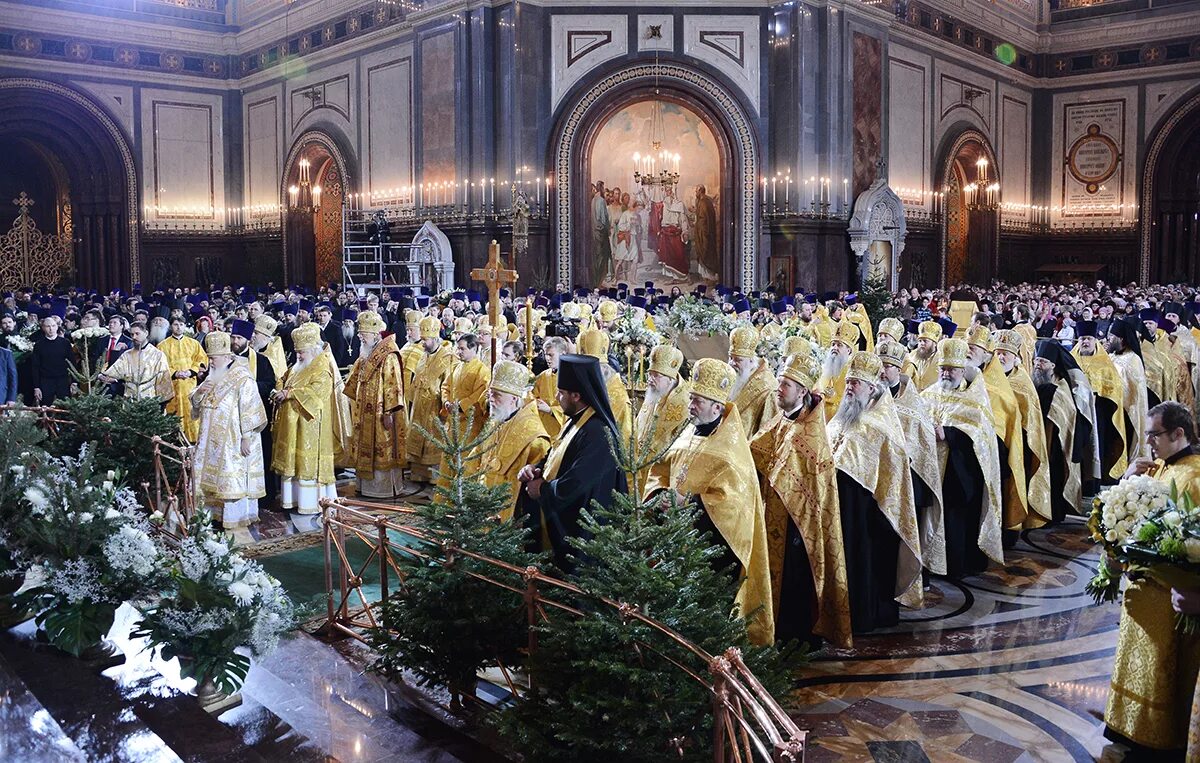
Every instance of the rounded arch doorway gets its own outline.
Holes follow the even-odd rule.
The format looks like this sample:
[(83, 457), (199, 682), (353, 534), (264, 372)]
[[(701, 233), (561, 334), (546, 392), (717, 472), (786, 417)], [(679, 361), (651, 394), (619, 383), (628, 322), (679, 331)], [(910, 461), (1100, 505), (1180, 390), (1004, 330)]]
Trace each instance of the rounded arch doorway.
[(3, 286), (9, 289), (24, 285), (50, 286), (60, 281), (100, 289), (127, 287), (140, 280), (136, 168), (127, 138), (110, 116), (87, 96), (61, 84), (30, 78), (0, 78), (6, 108), (0, 112), (0, 151), (7, 160), (0, 165), (0, 235), (6, 232), (18, 216), (18, 207), (8, 205), (24, 192), (28, 218), (44, 236), (56, 235), (63, 248), (63, 262), (49, 267), (42, 261), (46, 252), (24, 258), (19, 252), (3, 251)]
[(287, 283), (320, 286), (342, 282), (342, 205), (350, 187), (349, 166), (346, 153), (327, 132), (314, 130), (301, 135), (295, 142), (287, 157), (281, 190), (282, 202), (287, 210), (284, 227), (284, 276)]
[(1150, 145), (1143, 178), (1140, 277), (1143, 283), (1200, 282), (1200, 92), (1194, 92), (1163, 121)]
[(967, 129), (958, 133), (943, 150), (937, 186), (945, 193), (945, 214), (940, 246), (941, 254), (940, 282), (943, 287), (961, 284), (987, 284), (998, 274), (998, 265), (1000, 213), (1000, 172), (994, 151), (987, 137), (976, 129)]

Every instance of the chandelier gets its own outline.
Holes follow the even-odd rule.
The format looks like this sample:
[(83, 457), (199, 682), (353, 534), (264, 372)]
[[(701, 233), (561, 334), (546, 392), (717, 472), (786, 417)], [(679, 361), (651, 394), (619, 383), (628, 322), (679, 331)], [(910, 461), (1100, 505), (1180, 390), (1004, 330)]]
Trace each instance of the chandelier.
[(321, 185), (312, 185), (310, 177), (310, 163), (308, 159), (301, 159), (299, 163), (299, 180), (297, 185), (290, 186), (288, 190), (290, 207), (296, 211), (310, 214), (314, 212), (320, 207), (322, 190)]
[[(634, 172), (635, 183), (651, 190), (656, 187), (661, 187), (665, 190), (677, 186), (679, 181), (680, 155), (664, 149), (665, 139), (665, 129), (658, 81), (660, 69), (658, 49), (655, 50), (654, 98), (652, 108), (650, 131), (650, 151), (645, 154), (638, 152), (633, 154)], [(651, 26), (647, 38), (661, 38), (661, 26)]]
[(995, 211), (999, 206), (1000, 192), (1000, 183), (990, 181), (988, 170), (989, 164), (985, 156), (976, 161), (976, 180), (963, 188), (969, 211)]

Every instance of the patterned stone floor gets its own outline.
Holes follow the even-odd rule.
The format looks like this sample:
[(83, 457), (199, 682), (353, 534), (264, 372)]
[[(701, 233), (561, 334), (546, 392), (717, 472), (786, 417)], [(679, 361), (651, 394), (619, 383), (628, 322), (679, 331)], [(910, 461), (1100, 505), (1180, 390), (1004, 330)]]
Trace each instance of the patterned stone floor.
[(903, 611), (900, 626), (856, 638), (853, 650), (824, 649), (802, 673), (791, 698), (800, 727), (810, 729), (808, 762), (869, 761), (892, 763), (959, 761), (998, 762), (1120, 760), (1121, 754), (1102, 737), (1102, 718), (1117, 635), (1119, 608), (1115, 605), (1096, 606), (1083, 589), (1095, 570), (1098, 555), (1080, 520), (1072, 519), (1058, 527), (1024, 532), (1018, 546), (1007, 554), (1007, 564), (957, 583), (934, 578), (922, 610)]

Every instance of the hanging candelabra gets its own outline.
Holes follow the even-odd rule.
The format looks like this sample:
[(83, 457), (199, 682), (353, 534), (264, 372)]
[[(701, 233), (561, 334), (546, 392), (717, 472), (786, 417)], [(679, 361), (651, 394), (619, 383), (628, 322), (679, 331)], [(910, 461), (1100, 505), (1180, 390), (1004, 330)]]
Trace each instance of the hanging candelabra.
[(312, 184), (310, 176), (310, 161), (302, 158), (299, 163), (299, 176), (298, 183), (290, 186), (288, 190), (290, 206), (294, 211), (311, 214), (320, 207), (322, 190), (321, 186)]
[[(665, 150), (665, 127), (663, 117), (663, 110), (658, 81), (660, 70), (659, 57), (657, 48), (655, 54), (654, 95), (652, 106), (650, 132), (650, 150), (645, 154), (638, 152), (633, 154), (634, 176), (635, 183), (651, 191), (657, 186), (664, 189), (677, 187), (680, 177), (680, 154)], [(661, 37), (661, 29), (657, 27), (650, 27), (649, 38)]]
[(991, 180), (989, 176), (989, 164), (987, 158), (981, 157), (976, 163), (976, 180), (963, 188), (966, 199), (968, 209), (972, 211), (994, 211), (1000, 206), (1000, 184)]

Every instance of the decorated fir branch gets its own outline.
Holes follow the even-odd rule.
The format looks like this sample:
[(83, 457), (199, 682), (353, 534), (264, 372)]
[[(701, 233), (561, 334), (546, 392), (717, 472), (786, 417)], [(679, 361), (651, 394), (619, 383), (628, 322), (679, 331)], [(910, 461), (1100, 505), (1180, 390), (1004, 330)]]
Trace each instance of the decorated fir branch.
[(518, 574), (505, 575), (494, 566), (477, 560), (463, 551), (504, 562), (520, 569), (545, 563), (545, 557), (525, 551), (527, 532), (520, 523), (499, 520), (510, 499), (510, 486), (486, 486), (479, 465), (492, 431), (490, 426), (473, 438), (471, 413), (450, 417), (449, 423), (437, 421), (437, 433), (416, 427), (442, 450), (444, 457), (431, 503), (415, 506), (419, 525), (432, 541), (416, 543), (413, 554), (397, 554), (402, 580), (399, 591), (390, 592), (381, 612), (381, 626), (366, 635), (380, 656), (371, 669), (397, 681), (412, 673), (422, 685), (444, 686), (451, 694), (451, 708), (461, 708), (463, 698), (474, 698), (477, 671), (488, 665), (501, 665), (507, 669), (520, 664), (529, 633), (522, 599), (481, 578), (500, 579), (507, 587), (524, 587)]
[[(713, 569), (721, 551), (695, 527), (699, 509), (677, 502), (673, 494), (641, 500), (639, 487), (632, 487), (629, 494), (616, 494), (611, 508), (594, 507), (581, 514), (581, 537), (571, 540), (580, 561), (569, 580), (585, 592), (569, 601), (579, 616), (556, 612), (536, 628), (538, 648), (531, 660), (532, 687), (520, 700), (505, 708), (496, 723), (504, 738), (529, 761), (659, 760), (712, 760), (712, 693), (701, 680), (708, 680), (708, 665), (675, 638), (676, 634), (713, 656), (733, 647), (740, 649), (749, 668), (770, 693), (780, 696), (788, 687), (791, 672), (801, 655), (795, 648), (755, 647), (749, 641), (746, 622), (731, 612), (739, 581), (725, 571)], [(648, 445), (624, 444), (609, 436), (620, 468), (628, 474), (643, 472), (665, 456), (665, 449), (651, 454)], [(658, 622), (670, 633), (631, 615), (635, 612)], [(599, 722), (605, 733), (595, 733)]]

